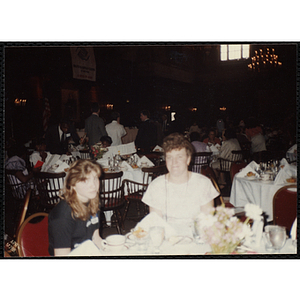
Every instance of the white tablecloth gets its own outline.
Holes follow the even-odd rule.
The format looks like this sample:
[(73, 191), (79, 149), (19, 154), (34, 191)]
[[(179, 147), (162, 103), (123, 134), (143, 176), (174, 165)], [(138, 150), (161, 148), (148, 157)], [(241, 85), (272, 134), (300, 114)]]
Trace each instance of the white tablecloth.
[[(138, 250), (138, 246), (134, 245), (126, 244), (129, 246), (124, 247), (122, 251), (118, 252), (113, 252), (107, 249), (105, 250), (99, 249), (91, 240), (87, 240), (80, 245), (71, 252), (68, 256), (124, 256), (155, 255), (153, 249), (154, 251), (151, 241), (149, 241), (147, 249), (145, 252), (141, 253)], [(180, 245), (172, 245), (169, 241), (165, 240), (160, 247), (160, 255), (203, 255), (211, 251), (210, 245), (206, 244), (198, 244), (194, 242), (194, 241), (188, 244)], [(283, 248), (279, 252), (279, 254), (296, 254), (296, 248), (293, 243), (292, 239), (288, 239), (285, 244)], [(275, 254), (266, 250), (265, 245), (263, 237), (260, 245), (253, 254)], [(246, 254), (252, 254), (251, 253), (244, 253)]]
[(284, 184), (280, 185), (280, 184), (275, 185), (273, 181), (263, 181), (258, 179), (252, 180), (245, 178), (235, 176), (233, 182), (231, 190), (230, 199), (230, 203), (237, 207), (244, 207), (248, 203), (257, 204), (268, 216), (267, 220), (268, 222), (273, 220), (273, 198), (277, 190), (284, 186)]

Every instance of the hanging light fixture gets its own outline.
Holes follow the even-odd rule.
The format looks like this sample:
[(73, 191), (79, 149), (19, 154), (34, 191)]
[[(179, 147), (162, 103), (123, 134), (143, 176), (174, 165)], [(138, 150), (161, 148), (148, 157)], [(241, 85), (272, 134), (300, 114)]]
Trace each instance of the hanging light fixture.
[(257, 71), (259, 72), (265, 69), (265, 70), (282, 66), (282, 62), (278, 61), (278, 55), (275, 54), (275, 50), (273, 47), (270, 51), (270, 48), (266, 48), (262, 49), (262, 48), (258, 50), (255, 50), (255, 54), (251, 57), (251, 61), (252, 60), (250, 64), (248, 64), (248, 69), (253, 71)]

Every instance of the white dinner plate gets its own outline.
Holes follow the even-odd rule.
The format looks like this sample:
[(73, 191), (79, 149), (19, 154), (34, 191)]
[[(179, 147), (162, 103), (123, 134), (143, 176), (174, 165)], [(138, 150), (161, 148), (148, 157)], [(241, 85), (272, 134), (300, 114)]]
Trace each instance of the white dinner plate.
[(249, 176), (251, 177), (248, 176), (243, 177), (248, 180), (254, 180), (258, 178), (255, 176)]

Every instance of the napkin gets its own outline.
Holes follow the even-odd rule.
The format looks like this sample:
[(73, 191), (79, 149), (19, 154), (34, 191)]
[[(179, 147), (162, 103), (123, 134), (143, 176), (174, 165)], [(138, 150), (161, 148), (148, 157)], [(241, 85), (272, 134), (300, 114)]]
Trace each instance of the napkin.
[(156, 145), (152, 151), (155, 152), (163, 152), (163, 148), (158, 145)]
[(284, 158), (280, 161), (280, 165), (284, 165), (284, 166), (289, 164), (285, 158)]
[(65, 170), (70, 168), (70, 167), (67, 163), (60, 160), (58, 160), (54, 166), (52, 167), (57, 166), (53, 171), (56, 173), (65, 172), (67, 171)]
[(69, 256), (100, 256), (101, 254), (101, 252), (97, 246), (90, 240), (87, 240), (83, 242), (71, 251), (68, 255)]
[(277, 175), (275, 179), (274, 184), (287, 184), (286, 178), (287, 179), (292, 177), (297, 178), (297, 170), (296, 166), (291, 165), (287, 164), (282, 168), (280, 168), (280, 170)]
[(177, 234), (175, 229), (171, 226), (164, 220), (155, 212), (151, 212), (146, 216), (138, 223), (137, 224), (135, 228), (137, 228), (139, 227), (143, 229), (149, 233), (150, 227), (155, 226), (160, 226), (164, 227), (165, 231), (165, 239), (167, 239), (172, 236), (176, 236)]
[(141, 163), (147, 163), (148, 168), (149, 167), (151, 167), (155, 166), (152, 161), (147, 158), (146, 156), (142, 156), (138, 162), (137, 164), (140, 168), (141, 167)]
[(141, 158), (135, 153), (135, 154), (132, 155), (132, 156), (136, 162), (138, 166)]
[(100, 158), (102, 159), (97, 159), (99, 160), (95, 161), (103, 167), (105, 167), (109, 166), (108, 159), (104, 158)]
[(252, 172), (255, 173), (256, 177), (259, 177), (259, 174), (254, 170), (259, 166), (255, 161), (251, 161), (246, 167), (241, 170), (240, 171), (240, 172), (235, 175), (238, 177), (244, 177), (246, 176), (248, 172)]
[(219, 149), (214, 145), (212, 145), (208, 148), (210, 148), (210, 150), (213, 154), (214, 155), (220, 154), (219, 153)]
[(293, 240), (296, 240), (297, 238), (297, 216), (295, 220), (296, 221), (294, 221), (290, 231), (290, 235)]
[(68, 155), (64, 154), (60, 156), (62, 157), (59, 158), (60, 161), (67, 162), (71, 159), (69, 158), (72, 158), (72, 155)]
[(126, 161), (122, 161), (121, 165), (119, 166), (122, 168), (126, 169), (127, 167), (127, 170), (132, 171), (133, 169)]

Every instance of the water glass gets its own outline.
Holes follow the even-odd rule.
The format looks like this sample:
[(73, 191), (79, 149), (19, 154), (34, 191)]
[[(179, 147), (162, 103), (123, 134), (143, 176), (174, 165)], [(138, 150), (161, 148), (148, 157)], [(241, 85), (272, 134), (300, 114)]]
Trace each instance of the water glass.
[(265, 230), (266, 234), (267, 242), (276, 252), (277, 253), (279, 253), (280, 249), (285, 245), (286, 239), (286, 231), (285, 227), (276, 225), (272, 225), (270, 226), (266, 226)]
[(155, 226), (150, 228), (150, 232), (149, 232), (153, 247), (154, 247), (154, 252), (155, 254), (159, 254), (160, 252), (159, 248), (161, 245), (164, 239), (165, 233), (164, 227), (159, 226)]
[(108, 164), (109, 162), (109, 169), (110, 171), (114, 171), (115, 169), (114, 162), (114, 158), (110, 157), (112, 158), (109, 158)]

